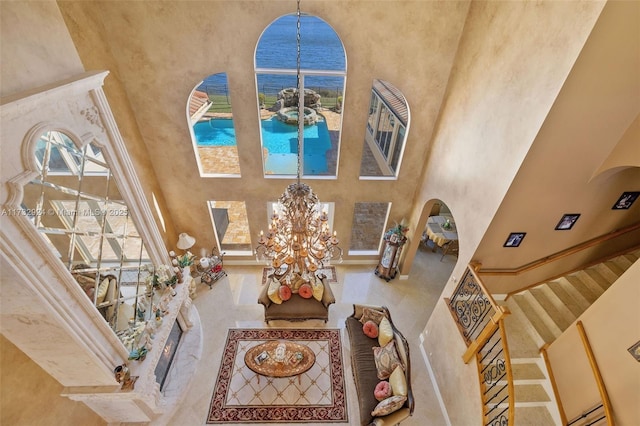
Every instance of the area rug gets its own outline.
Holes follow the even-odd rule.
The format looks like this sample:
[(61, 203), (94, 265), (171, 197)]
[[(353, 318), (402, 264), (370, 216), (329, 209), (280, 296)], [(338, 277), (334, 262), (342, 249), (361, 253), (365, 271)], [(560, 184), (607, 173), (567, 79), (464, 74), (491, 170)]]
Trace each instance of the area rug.
[[(325, 268), (321, 268), (316, 271), (316, 275), (324, 274), (328, 283), (337, 283), (337, 277), (335, 267), (330, 266)], [(273, 272), (273, 268), (268, 267), (263, 269), (262, 282), (263, 286), (267, 281), (268, 276)]]
[[(348, 422), (348, 416), (340, 334), (338, 329), (229, 329), (207, 419), (207, 424), (228, 423), (257, 423)], [(294, 377), (282, 378), (259, 376), (246, 366), (244, 360), (245, 353), (252, 347), (271, 340), (286, 340), (308, 346), (316, 356), (315, 364), (306, 372)]]

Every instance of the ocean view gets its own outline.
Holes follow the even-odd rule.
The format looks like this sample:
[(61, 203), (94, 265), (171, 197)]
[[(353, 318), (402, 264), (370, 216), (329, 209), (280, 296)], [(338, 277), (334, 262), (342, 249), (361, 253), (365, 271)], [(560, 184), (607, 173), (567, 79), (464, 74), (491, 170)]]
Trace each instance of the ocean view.
[[(286, 15), (273, 22), (263, 33), (256, 50), (256, 67), (263, 68), (290, 69), (294, 71), (294, 75), (270, 75), (262, 74), (258, 75), (258, 87), (260, 92), (267, 93), (280, 90), (286, 87), (296, 87), (295, 71), (296, 67), (296, 15)], [(301, 69), (314, 70), (327, 70), (344, 71), (346, 67), (344, 50), (341, 42), (332, 28), (325, 22), (317, 17), (301, 15)], [(305, 79), (305, 87), (342, 91), (344, 78), (340, 77), (308, 76)], [(227, 86), (226, 74), (217, 74), (206, 78), (202, 84), (211, 87)]]

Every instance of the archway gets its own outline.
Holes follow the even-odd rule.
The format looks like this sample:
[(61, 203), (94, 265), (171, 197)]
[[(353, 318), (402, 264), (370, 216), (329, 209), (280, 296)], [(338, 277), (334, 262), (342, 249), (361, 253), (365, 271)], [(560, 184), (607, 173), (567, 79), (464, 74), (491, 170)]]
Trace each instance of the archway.
[(431, 199), (425, 202), (421, 213), (405, 251), (405, 257), (401, 267), (401, 275), (408, 276), (411, 271), (414, 262), (419, 252), (426, 252), (430, 253), (440, 261), (447, 259), (453, 259), (453, 267), (457, 261), (457, 257), (458, 237), (453, 214), (448, 205), (439, 199)]

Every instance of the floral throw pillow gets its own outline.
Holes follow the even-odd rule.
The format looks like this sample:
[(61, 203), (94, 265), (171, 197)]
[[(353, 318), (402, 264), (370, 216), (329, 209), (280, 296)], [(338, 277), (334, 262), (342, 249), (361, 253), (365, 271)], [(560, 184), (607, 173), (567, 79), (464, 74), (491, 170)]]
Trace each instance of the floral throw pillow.
[(385, 380), (389, 377), (396, 367), (401, 366), (402, 369), (402, 364), (397, 353), (395, 346), (395, 342), (392, 341), (383, 347), (373, 347), (374, 357), (377, 371), (377, 375), (380, 380)]
[(378, 310), (366, 307), (364, 307), (362, 316), (359, 321), (363, 324), (370, 320), (376, 323), (376, 325), (379, 325), (382, 319), (385, 318), (385, 314), (383, 310)]
[(392, 396), (378, 403), (374, 410), (372, 411), (371, 415), (375, 417), (380, 416), (384, 416), (394, 412), (400, 409), (404, 404), (407, 399), (407, 396)]

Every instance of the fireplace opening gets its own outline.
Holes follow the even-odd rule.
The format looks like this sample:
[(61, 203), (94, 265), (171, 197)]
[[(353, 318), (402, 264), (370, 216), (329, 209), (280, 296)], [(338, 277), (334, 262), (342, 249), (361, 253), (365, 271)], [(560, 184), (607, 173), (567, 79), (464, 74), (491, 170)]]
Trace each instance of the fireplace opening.
[(163, 391), (167, 377), (171, 367), (172, 362), (176, 353), (183, 331), (177, 321), (175, 321), (166, 342), (161, 355), (155, 369), (156, 380), (160, 385), (160, 390)]

